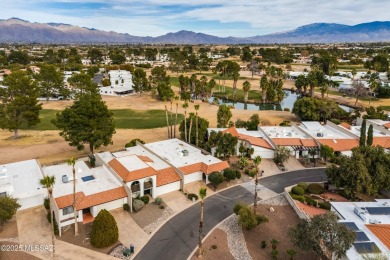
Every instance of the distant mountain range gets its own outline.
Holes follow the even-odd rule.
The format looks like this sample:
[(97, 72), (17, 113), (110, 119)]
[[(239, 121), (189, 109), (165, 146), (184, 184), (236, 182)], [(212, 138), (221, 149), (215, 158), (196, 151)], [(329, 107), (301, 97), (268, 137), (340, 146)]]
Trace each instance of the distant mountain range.
[(290, 31), (259, 36), (247, 37), (221, 37), (188, 31), (182, 31), (171, 33), (156, 37), (143, 37), (109, 31), (110, 32), (95, 29), (76, 26), (60, 23), (33, 23), (17, 18), (12, 18), (4, 20), (0, 20), (0, 43), (64, 43), (134, 43), (173, 44), (237, 44), (241, 43), (246, 44), (297, 43), (328, 43), (351, 42), (378, 42), (390, 41), (390, 21), (363, 23), (352, 26), (340, 24), (326, 23), (316, 23), (302, 26)]

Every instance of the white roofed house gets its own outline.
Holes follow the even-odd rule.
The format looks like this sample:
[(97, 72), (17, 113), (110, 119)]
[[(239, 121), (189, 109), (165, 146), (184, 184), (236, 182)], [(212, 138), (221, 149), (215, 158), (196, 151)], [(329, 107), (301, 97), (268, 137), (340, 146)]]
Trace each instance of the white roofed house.
[(210, 155), (204, 153), (199, 149), (177, 139), (171, 139), (163, 141), (146, 144), (137, 144), (137, 146), (127, 148), (123, 151), (114, 153), (105, 152), (96, 154), (96, 161), (98, 165), (104, 165), (130, 190), (133, 198), (149, 194), (153, 198), (169, 192), (176, 191), (183, 188), (185, 184), (203, 180), (208, 184), (208, 175), (213, 172), (217, 171), (221, 171), (229, 167), (228, 162), (220, 160)]
[(28, 160), (2, 165), (0, 171), (0, 196), (11, 196), (16, 199), (21, 206), (20, 210), (26, 209), (38, 206), (43, 205), (44, 200), (48, 195), (47, 190), (40, 183), (40, 181), (43, 177), (42, 171), (40, 166), (37, 160)]
[(104, 87), (100, 87), (100, 95), (121, 96), (128, 95), (133, 93), (134, 92), (132, 79), (132, 75), (129, 71), (123, 70), (110, 70), (108, 73), (111, 85), (109, 86)]
[[(72, 166), (65, 163), (63, 164), (43, 167), (44, 174), (50, 176), (55, 176), (55, 183), (53, 187), (53, 205), (55, 205), (53, 210), (60, 230), (63, 227), (74, 223), (74, 210), (78, 211), (77, 216), (77, 222), (90, 223), (102, 209), (111, 210), (118, 208), (122, 208), (123, 204), (127, 203), (129, 194), (121, 182), (115, 178), (106, 166), (98, 166), (94, 168), (90, 168), (83, 160), (77, 160), (75, 165), (76, 175), (75, 180), (73, 178)], [(74, 181), (76, 182), (76, 209), (73, 208), (73, 189)]]

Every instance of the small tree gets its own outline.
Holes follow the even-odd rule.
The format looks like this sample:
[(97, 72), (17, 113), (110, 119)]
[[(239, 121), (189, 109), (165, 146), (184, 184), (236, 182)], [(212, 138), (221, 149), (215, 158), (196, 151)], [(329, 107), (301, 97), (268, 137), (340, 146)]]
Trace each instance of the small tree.
[(325, 164), (327, 161), (327, 160), (333, 158), (334, 154), (334, 149), (332, 147), (325, 145), (321, 145), (320, 150), (321, 157), (325, 160)]
[(326, 214), (315, 216), (310, 222), (306, 220), (301, 220), (296, 227), (292, 228), (289, 233), (292, 242), (299, 248), (303, 250), (311, 251), (320, 257), (326, 257), (331, 260), (333, 252), (337, 258), (341, 258), (352, 245), (355, 239), (356, 234), (344, 225), (338, 223), (338, 216), (331, 212)]
[(227, 180), (229, 183), (232, 180), (236, 179), (236, 174), (235, 170), (228, 168), (229, 169), (225, 169), (223, 175)]
[(371, 123), (368, 129), (367, 137), (367, 141), (366, 145), (368, 146), (372, 146), (373, 144), (373, 126)]
[(17, 209), (21, 207), (20, 203), (19, 205), (16, 199), (9, 196), (0, 196), (0, 225), (2, 226), (8, 221), (12, 219), (12, 218), (16, 213)]
[(221, 106), (220, 104), (217, 114), (217, 127), (221, 127), (223, 128), (227, 127), (228, 124), (232, 116), (232, 112), (231, 112), (229, 107), (227, 105), (223, 104)]
[(223, 182), (224, 178), (222, 174), (218, 172), (214, 172), (212, 173), (208, 176), (208, 179), (213, 186), (214, 188), (215, 191), (218, 186), (218, 185)]
[(258, 215), (254, 212), (251, 209), (248, 205), (241, 203), (239, 203), (235, 205), (234, 211), (238, 216), (238, 223), (244, 228), (248, 230), (249, 230), (264, 222), (268, 222), (268, 218), (267, 217), (262, 215)]
[(92, 246), (99, 248), (105, 247), (109, 246), (113, 244), (117, 241), (119, 236), (117, 224), (114, 218), (107, 210), (103, 209), (99, 213), (93, 222), (90, 235), (90, 241)]
[(288, 159), (290, 155), (290, 151), (287, 147), (283, 146), (278, 146), (275, 151), (275, 156), (274, 161), (283, 165)]
[(145, 143), (143, 140), (136, 138), (137, 139), (133, 139), (125, 145), (126, 149), (128, 147), (132, 147), (136, 146), (137, 141), (138, 142), (142, 144), (146, 144)]
[(362, 123), (361, 129), (359, 142), (359, 146), (365, 146), (366, 144), (366, 120), (364, 119)]

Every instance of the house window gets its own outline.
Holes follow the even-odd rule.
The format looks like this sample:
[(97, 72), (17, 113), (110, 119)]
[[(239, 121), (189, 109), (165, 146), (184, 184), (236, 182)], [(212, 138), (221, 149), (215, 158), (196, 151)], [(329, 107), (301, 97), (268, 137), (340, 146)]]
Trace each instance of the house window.
[(67, 215), (73, 213), (74, 211), (72, 206), (68, 206), (70, 207), (63, 208), (63, 215)]

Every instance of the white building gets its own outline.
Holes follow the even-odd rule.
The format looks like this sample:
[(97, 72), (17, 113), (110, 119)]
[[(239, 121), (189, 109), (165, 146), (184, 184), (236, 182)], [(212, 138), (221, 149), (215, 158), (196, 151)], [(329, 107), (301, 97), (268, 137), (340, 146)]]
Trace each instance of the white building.
[(0, 171), (0, 196), (11, 196), (17, 199), (21, 207), (19, 210), (27, 209), (35, 206), (43, 205), (44, 200), (47, 196), (47, 190), (40, 183), (40, 181), (43, 177), (43, 175), (39, 164), (37, 160), (27, 160), (25, 161), (18, 162), (2, 165)]
[(128, 194), (124, 187), (111, 173), (106, 166), (99, 166), (91, 169), (83, 160), (77, 160), (75, 166), (75, 180), (73, 179), (72, 166), (65, 163), (63, 164), (43, 167), (44, 174), (50, 176), (55, 176), (55, 184), (53, 188), (53, 209), (59, 228), (69, 225), (74, 223), (73, 192), (74, 181), (76, 181), (76, 209), (78, 213), (77, 221), (87, 223), (91, 222), (102, 209), (111, 210), (123, 207), (123, 204), (128, 203)]
[(390, 257), (390, 199), (378, 199), (373, 202), (331, 202), (331, 211), (335, 212), (340, 218), (339, 223), (343, 224), (356, 233), (356, 239), (351, 248), (347, 251), (346, 255), (343, 259), (357, 260), (368, 259), (363, 257), (376, 256), (373, 254), (382, 254), (385, 256)]
[(132, 75), (129, 71), (123, 70), (110, 70), (109, 73), (108, 73), (111, 85), (106, 87), (100, 87), (100, 94), (102, 95), (119, 96), (128, 95), (132, 93), (133, 93), (134, 89), (133, 88)]

